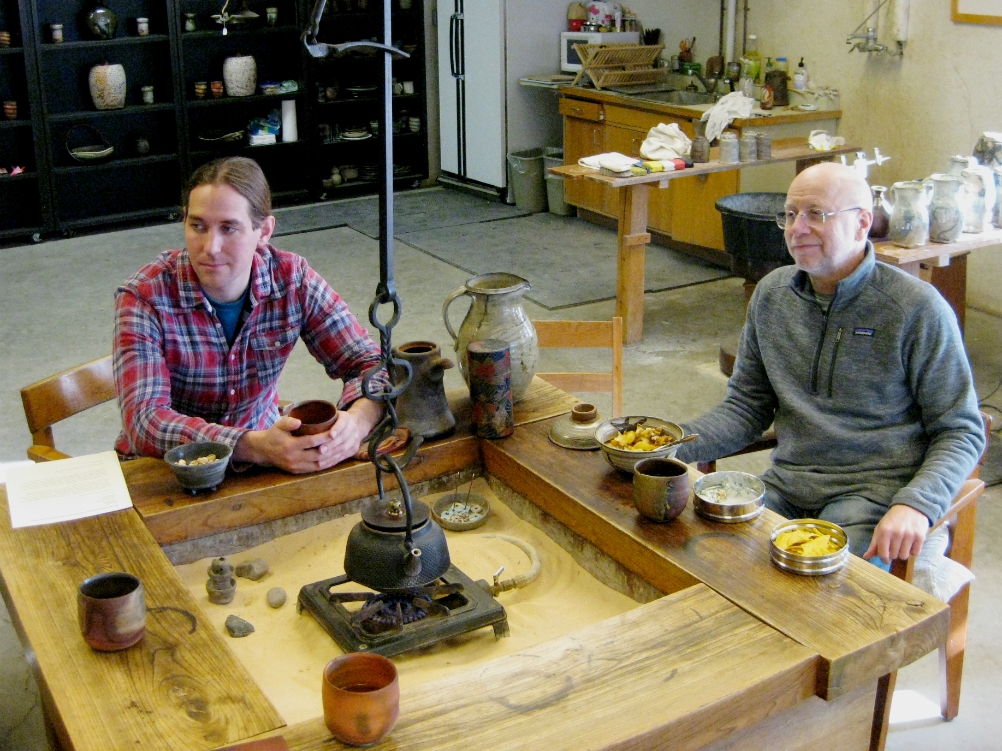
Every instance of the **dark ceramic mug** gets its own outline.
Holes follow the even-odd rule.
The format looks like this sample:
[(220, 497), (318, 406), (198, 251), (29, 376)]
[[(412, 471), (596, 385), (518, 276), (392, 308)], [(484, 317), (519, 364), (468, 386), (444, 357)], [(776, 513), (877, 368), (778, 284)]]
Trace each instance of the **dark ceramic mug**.
[(337, 408), (333, 403), (322, 400), (309, 400), (290, 405), (284, 413), (301, 421), (300, 427), (292, 431), (292, 435), (297, 436), (314, 435), (329, 431), (335, 423), (337, 418)]
[(650, 458), (639, 461), (635, 466), (633, 483), (634, 497), (634, 504), (643, 516), (655, 522), (667, 522), (680, 515), (688, 502), (690, 494), (690, 482), (687, 465), (679, 460), (668, 458)]
[(78, 615), (81, 632), (88, 645), (100, 651), (118, 651), (133, 646), (143, 637), (146, 624), (146, 608), (144, 587), (138, 577), (124, 572), (98, 574), (85, 580), (78, 588)]

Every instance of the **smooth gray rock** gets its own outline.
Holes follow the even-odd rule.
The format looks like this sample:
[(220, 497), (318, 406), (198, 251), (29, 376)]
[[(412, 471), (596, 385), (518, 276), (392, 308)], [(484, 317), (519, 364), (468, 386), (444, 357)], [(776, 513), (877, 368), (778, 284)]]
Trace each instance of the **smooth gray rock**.
[(225, 622), (225, 627), (232, 638), (239, 638), (247, 636), (255, 631), (254, 626), (249, 622), (235, 615), (229, 615)]
[(280, 587), (274, 587), (267, 592), (267, 603), (273, 608), (279, 608), (283, 606), (287, 599), (287, 595), (284, 589)]
[(269, 569), (268, 563), (263, 558), (257, 558), (250, 561), (244, 561), (237, 565), (235, 572), (237, 576), (257, 581), (267, 574)]

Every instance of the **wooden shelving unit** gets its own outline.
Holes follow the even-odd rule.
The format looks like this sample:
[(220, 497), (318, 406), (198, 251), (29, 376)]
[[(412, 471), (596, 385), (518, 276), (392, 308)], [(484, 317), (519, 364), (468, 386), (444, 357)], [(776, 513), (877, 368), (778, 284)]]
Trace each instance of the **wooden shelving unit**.
[[(249, 7), (261, 16), (243, 25), (228, 24), (226, 36), (211, 16), (222, 9), (218, 0), (118, 0), (110, 6), (119, 19), (113, 39), (95, 39), (83, 22), (91, 0), (0, 0), (0, 29), (12, 32), (12, 47), (0, 48), (0, 98), (18, 100), (18, 120), (0, 120), (0, 167), (22, 166), (24, 173), (0, 178), (0, 240), (116, 223), (178, 216), (182, 180), (197, 166), (222, 155), (241, 154), (258, 160), (267, 175), (278, 206), (335, 196), (321, 185), (333, 166), (351, 163), (361, 167), (379, 162), (379, 140), (325, 143), (318, 124), (368, 124), (380, 107), (379, 96), (351, 97), (346, 87), (359, 83), (380, 85), (381, 65), (376, 57), (349, 56), (319, 62), (310, 58), (300, 40), (300, 32), (313, 0), (250, 0)], [(395, 61), (392, 75), (401, 82), (413, 81), (414, 93), (395, 96), (392, 107), (402, 133), (395, 140), (395, 162), (408, 168), (395, 183), (402, 189), (428, 176), (427, 116), (422, 1), (414, 0), (406, 10), (399, 7), (400, 0), (386, 0), (393, 3), (394, 38), (413, 52), (412, 59)], [(295, 81), (298, 90), (284, 94), (196, 98), (194, 83), (223, 80), (223, 60), (238, 53), (255, 57), (258, 81)], [(381, 0), (340, 0), (330, 4), (322, 20), (321, 38), (327, 43), (363, 39), (381, 34)], [(252, 119), (266, 117), (287, 99), (296, 102), (299, 141), (261, 146), (203, 140), (203, 134), (244, 130)], [(127, 78), (126, 105), (118, 110), (96, 110), (86, 81), (91, 67), (106, 62), (122, 64)], [(69, 139), (78, 138), (82, 125), (114, 148), (113, 154), (101, 162), (78, 162), (69, 154)], [(374, 193), (379, 185), (359, 180), (347, 182), (336, 195)], [(318, 101), (318, 91), (334, 81), (340, 83), (340, 94), (334, 101)], [(63, 42), (54, 44), (49, 30), (52, 23), (63, 24)], [(276, 26), (266, 24), (265, 5), (279, 8)], [(143, 104), (141, 86), (154, 85), (154, 104)], [(148, 17), (150, 34), (139, 37), (135, 18)], [(195, 14), (196, 30), (185, 30), (187, 13)], [(418, 133), (409, 132), (410, 117), (420, 118)], [(139, 149), (140, 138), (150, 144), (146, 154)]]

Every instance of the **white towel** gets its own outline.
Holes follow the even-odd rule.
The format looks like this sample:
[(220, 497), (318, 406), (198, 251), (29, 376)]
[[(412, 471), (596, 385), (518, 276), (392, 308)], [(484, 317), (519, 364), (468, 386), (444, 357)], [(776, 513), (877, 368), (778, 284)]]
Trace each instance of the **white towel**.
[(667, 124), (661, 123), (651, 129), (640, 148), (641, 156), (649, 160), (662, 161), (686, 157), (690, 154), (691, 141), (679, 127), (676, 123)]
[(962, 587), (974, 579), (973, 573), (962, 565), (944, 555), (949, 541), (948, 531), (944, 528), (940, 528), (926, 539), (921, 551), (916, 558), (913, 579), (914, 585), (945, 602), (958, 593)]
[(845, 138), (840, 136), (831, 136), (826, 130), (814, 130), (810, 132), (809, 140), (809, 144), (812, 149), (816, 151), (830, 151), (845, 144)]
[(732, 121), (737, 118), (750, 116), (755, 100), (746, 96), (739, 90), (723, 96), (713, 107), (703, 113), (701, 120), (707, 121), (705, 137), (711, 142), (717, 138)]
[(596, 169), (604, 168), (613, 172), (629, 172), (630, 167), (637, 165), (641, 162), (637, 159), (617, 152), (609, 152), (579, 159), (579, 165)]

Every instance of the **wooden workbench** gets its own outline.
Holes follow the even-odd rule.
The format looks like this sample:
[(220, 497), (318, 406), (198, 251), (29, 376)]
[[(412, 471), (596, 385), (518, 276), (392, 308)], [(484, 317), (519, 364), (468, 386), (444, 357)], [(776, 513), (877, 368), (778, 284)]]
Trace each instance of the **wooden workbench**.
[[(552, 418), (570, 407), (570, 397), (538, 386), (539, 401), (521, 405), (523, 421), (507, 440), (477, 442), (461, 418), (457, 435), (422, 448), (423, 459), (407, 477), (483, 463), (493, 480), (513, 489), (587, 541), (670, 596), (562, 638), (432, 682), (401, 698), (401, 722), (380, 748), (524, 748), (529, 738), (547, 748), (759, 749), (767, 745), (805, 749), (836, 733), (841, 748), (867, 747), (877, 678), (936, 648), (944, 640), (948, 611), (944, 604), (858, 559), (828, 577), (804, 578), (778, 571), (768, 561), (768, 533), (778, 518), (768, 512), (750, 524), (716, 525), (687, 512), (668, 525), (643, 522), (632, 507), (630, 478), (609, 468), (599, 453), (561, 450), (546, 440)], [(125, 464), (136, 509), (62, 524), (11, 530), (4, 492), (0, 491), (0, 587), (25, 646), (32, 651), (46, 712), (63, 749), (149, 748), (210, 749), (266, 733), (281, 733), (293, 749), (338, 749), (319, 717), (288, 729), (192, 599), (144, 523), (174, 539), (196, 519), (190, 533), (242, 528), (255, 520), (297, 514), (302, 508), (338, 504), (368, 489), (353, 462), (306, 478), (262, 472), (254, 481), (230, 477), (218, 492), (190, 503), (165, 504), (155, 467), (168, 472), (161, 462)], [(130, 570), (145, 581), (150, 609), (147, 634), (137, 647), (118, 653), (97, 653), (85, 646), (77, 631), (74, 599), (79, 581), (95, 572)], [(193, 506), (212, 510), (193, 517)]]
[(643, 329), (645, 250), (652, 237), (647, 231), (648, 219), (647, 207), (649, 187), (667, 188), (672, 180), (699, 177), (714, 173), (778, 163), (795, 161), (797, 173), (816, 163), (829, 160), (839, 155), (859, 151), (857, 146), (845, 146), (826, 152), (818, 152), (811, 149), (801, 137), (773, 141), (771, 159), (733, 164), (718, 162), (718, 147), (711, 148), (710, 162), (696, 165), (689, 169), (624, 178), (617, 178), (601, 174), (599, 170), (573, 165), (551, 168), (550, 172), (568, 179), (589, 179), (621, 190), (619, 205), (618, 234), (616, 315), (624, 319), (624, 341), (629, 344), (641, 341)]

